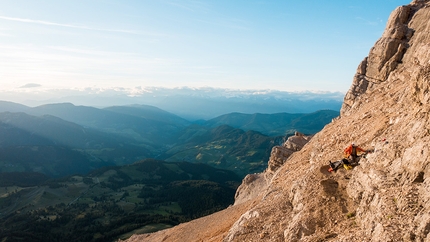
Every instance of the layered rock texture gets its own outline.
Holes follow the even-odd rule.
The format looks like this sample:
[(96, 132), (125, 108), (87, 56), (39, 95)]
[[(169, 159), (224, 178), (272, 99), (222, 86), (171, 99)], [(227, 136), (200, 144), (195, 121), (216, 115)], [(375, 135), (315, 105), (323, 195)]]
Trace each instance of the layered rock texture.
[[(147, 235), (133, 236), (129, 241), (334, 241), (430, 241), (430, 159), (429, 155), (430, 133), (430, 0), (415, 0), (409, 5), (399, 7), (391, 14), (384, 33), (358, 68), (350, 90), (346, 94), (340, 117), (329, 124), (299, 150), (287, 156), (282, 147), (272, 152), (271, 163), (264, 173), (245, 178), (243, 186), (247, 186), (247, 192), (237, 195), (238, 200), (236, 204), (220, 212), (170, 229)], [(334, 173), (327, 172), (327, 163), (342, 158), (342, 150), (353, 141), (363, 148), (375, 150), (364, 158), (351, 170), (341, 169)], [(263, 176), (265, 183), (254, 185)]]

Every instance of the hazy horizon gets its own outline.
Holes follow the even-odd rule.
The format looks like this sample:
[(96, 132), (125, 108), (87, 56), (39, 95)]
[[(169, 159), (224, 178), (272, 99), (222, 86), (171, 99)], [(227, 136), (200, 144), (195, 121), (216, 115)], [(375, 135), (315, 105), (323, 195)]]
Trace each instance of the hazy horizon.
[[(146, 87), (106, 89), (97, 88), (38, 90), (40, 91), (27, 90), (32, 87), (28, 87), (14, 92), (8, 91), (0, 91), (1, 96), (0, 100), (5, 101), (13, 102), (33, 107), (39, 105), (62, 102), (69, 102), (78, 105), (82, 105), (104, 107), (115, 105), (134, 104), (149, 104), (142, 101), (142, 98), (155, 97), (188, 96), (211, 98), (260, 98), (265, 99), (269, 98), (280, 99), (287, 99), (291, 98), (299, 100), (304, 100), (317, 99), (326, 100), (343, 101), (344, 93), (339, 92), (305, 91), (300, 91), (292, 92), (273, 90), (244, 90), (204, 87), (206, 88), (192, 88), (188, 87), (174, 88)], [(96, 103), (90, 103), (92, 99)]]
[(114, 106), (135, 105), (133, 104), (154, 106), (187, 119), (190, 120), (209, 119), (221, 115), (235, 112), (251, 114), (256, 113), (309, 113), (325, 109), (339, 111), (342, 103), (344, 94), (339, 92), (290, 92), (270, 90), (240, 90), (213, 88), (158, 88), (123, 89), (110, 89), (58, 90), (52, 91), (52, 93), (41, 93), (23, 92), (19, 94), (0, 93), (1, 98), (0, 101), (5, 101), (17, 103), (32, 107), (48, 104), (61, 103), (71, 103), (76, 106), (89, 106), (99, 108)]

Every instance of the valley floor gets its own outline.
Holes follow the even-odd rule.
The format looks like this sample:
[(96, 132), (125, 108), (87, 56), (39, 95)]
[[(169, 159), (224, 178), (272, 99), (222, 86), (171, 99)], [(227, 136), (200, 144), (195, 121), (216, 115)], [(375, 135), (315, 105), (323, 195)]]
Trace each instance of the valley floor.
[(241, 216), (253, 206), (258, 198), (253, 200), (229, 207), (223, 210), (207, 216), (185, 223), (179, 225), (169, 229), (156, 232), (155, 233), (139, 235), (134, 235), (127, 240), (127, 242), (151, 242), (155, 241), (172, 242), (180, 242), (184, 241), (193, 242), (199, 242), (203, 241), (208, 242), (221, 242), (235, 222), (238, 221)]

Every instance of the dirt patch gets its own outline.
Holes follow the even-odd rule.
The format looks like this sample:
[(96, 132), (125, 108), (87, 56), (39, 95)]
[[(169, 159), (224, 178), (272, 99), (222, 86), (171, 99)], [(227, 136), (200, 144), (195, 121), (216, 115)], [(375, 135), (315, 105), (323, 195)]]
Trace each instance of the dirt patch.
[(323, 180), (319, 183), (323, 186), (324, 193), (325, 193), (332, 196), (336, 195), (339, 185), (340, 184), (336, 181), (332, 179), (325, 179), (327, 180)]
[(323, 175), (328, 176), (332, 175), (330, 174), (332, 173), (327, 170), (331, 167), (329, 165), (325, 165), (320, 167), (320, 171)]
[(419, 172), (416, 178), (413, 182), (416, 183), (423, 183), (424, 181), (424, 172)]

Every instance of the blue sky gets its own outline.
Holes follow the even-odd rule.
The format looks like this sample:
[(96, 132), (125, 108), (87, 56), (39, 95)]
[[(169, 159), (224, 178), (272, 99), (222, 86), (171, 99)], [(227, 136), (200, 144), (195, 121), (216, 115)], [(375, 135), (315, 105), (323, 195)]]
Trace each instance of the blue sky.
[(287, 91), (323, 91), (346, 92), (351, 84), (356, 68), (382, 33), (389, 15), (397, 7), (411, 2), (402, 0), (386, 0), (382, 1), (366, 0), (293, 1), (227, 0), (206, 1), (194, 0), (37, 0), (0, 0), (0, 92), (23, 90), (34, 92), (42, 90), (77, 89), (109, 89), (145, 87), (209, 87), (247, 90), (269, 89)]

